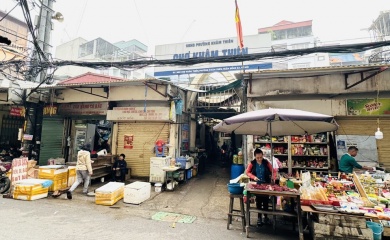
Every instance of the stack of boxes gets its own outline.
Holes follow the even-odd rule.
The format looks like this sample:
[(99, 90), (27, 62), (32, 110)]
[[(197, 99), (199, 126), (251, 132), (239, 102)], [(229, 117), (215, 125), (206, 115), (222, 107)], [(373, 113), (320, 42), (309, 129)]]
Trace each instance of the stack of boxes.
[(68, 169), (63, 167), (62, 165), (51, 165), (47, 166), (41, 166), (39, 169), (39, 179), (43, 179), (52, 180), (53, 182), (52, 186), (49, 189), (49, 191), (54, 191), (66, 189), (68, 186)]

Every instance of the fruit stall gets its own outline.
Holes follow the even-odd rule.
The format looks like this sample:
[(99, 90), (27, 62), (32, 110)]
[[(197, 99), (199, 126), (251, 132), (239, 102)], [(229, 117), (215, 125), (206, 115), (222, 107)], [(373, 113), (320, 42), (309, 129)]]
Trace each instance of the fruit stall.
[[(286, 216), (293, 217), (297, 220), (298, 226), (299, 238), (303, 239), (303, 229), (307, 227), (310, 231), (310, 235), (315, 239), (341, 239), (345, 238), (364, 239), (381, 239), (382, 236), (390, 236), (390, 175), (379, 171), (375, 173), (355, 173), (347, 175), (343, 174), (339, 174), (333, 177), (328, 175), (322, 176), (318, 176), (314, 173), (307, 172), (302, 174), (297, 178), (284, 178), (282, 175), (279, 180), (279, 184), (259, 184), (251, 182), (245, 184), (244, 196), (244, 200), (246, 204), (246, 233), (249, 237), (250, 223), (250, 213), (256, 213), (267, 214), (273, 216), (273, 228), (276, 229), (276, 216)], [(269, 211), (263, 211), (258, 209), (253, 205), (255, 196), (270, 196), (276, 199), (270, 202), (271, 206)], [(302, 222), (307, 222), (307, 225), (303, 225)], [(243, 175), (242, 179), (246, 179)]]

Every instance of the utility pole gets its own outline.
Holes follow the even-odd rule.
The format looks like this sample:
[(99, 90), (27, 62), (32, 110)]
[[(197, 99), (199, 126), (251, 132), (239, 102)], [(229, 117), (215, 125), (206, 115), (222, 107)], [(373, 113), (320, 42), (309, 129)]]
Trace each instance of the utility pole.
[[(40, 140), (41, 136), (43, 115), (43, 107), (44, 103), (40, 101), (39, 96), (38, 99), (25, 99), (25, 105), (26, 109), (25, 118), (25, 134), (32, 135), (32, 140), (23, 140), (23, 155), (29, 158), (37, 158), (39, 155)], [(41, 0), (40, 5), (41, 3), (40, 13), (37, 20), (37, 28), (38, 30), (37, 39), (39, 46), (47, 57), (50, 60), (49, 56), (51, 53), (51, 48), (50, 41), (52, 26), (52, 17), (54, 12), (53, 7), (54, 0)], [(46, 76), (46, 72), (41, 71), (35, 79), (30, 80), (39, 83), (45, 80)], [(35, 51), (32, 57), (32, 62), (38, 63), (38, 59), (39, 57), (37, 51)], [(32, 153), (33, 151), (39, 154), (37, 156), (33, 156)], [(26, 93), (25, 96), (27, 96), (31, 93)]]

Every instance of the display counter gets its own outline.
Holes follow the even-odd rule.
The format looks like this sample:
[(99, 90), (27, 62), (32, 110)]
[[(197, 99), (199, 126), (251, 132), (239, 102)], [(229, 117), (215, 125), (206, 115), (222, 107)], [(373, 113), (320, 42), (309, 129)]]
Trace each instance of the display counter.
[(303, 233), (302, 218), (300, 200), (300, 194), (297, 192), (282, 191), (284, 192), (277, 191), (273, 191), (254, 189), (250, 187), (249, 183), (246, 189), (248, 196), (252, 195), (261, 196), (265, 196), (286, 197), (290, 198), (295, 199), (294, 203), (295, 201), (297, 211), (292, 213), (279, 210), (276, 209), (275, 201), (272, 201), (272, 209), (268, 211), (261, 210), (254, 208), (250, 206), (250, 200), (246, 201), (246, 216), (245, 214), (246, 220), (246, 236), (249, 237), (250, 223), (250, 213), (258, 213), (272, 215), (273, 217), (273, 226), (274, 232), (276, 229), (276, 216), (283, 216), (296, 217), (298, 221), (299, 237), (300, 240), (303, 240)]

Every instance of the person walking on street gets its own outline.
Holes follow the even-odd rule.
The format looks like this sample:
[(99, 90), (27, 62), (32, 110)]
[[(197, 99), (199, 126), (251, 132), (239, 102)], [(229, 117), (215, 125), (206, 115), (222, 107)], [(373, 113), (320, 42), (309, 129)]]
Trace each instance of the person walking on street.
[(79, 151), (77, 156), (76, 173), (77, 178), (76, 181), (71, 187), (67, 193), (67, 197), (68, 199), (72, 199), (72, 192), (77, 188), (79, 184), (83, 182), (84, 183), (83, 190), (83, 194), (87, 194), (88, 192), (88, 188), (90, 183), (91, 175), (93, 174), (90, 155), (90, 146), (91, 145), (87, 144), (83, 146), (82, 146), (80, 151)]

